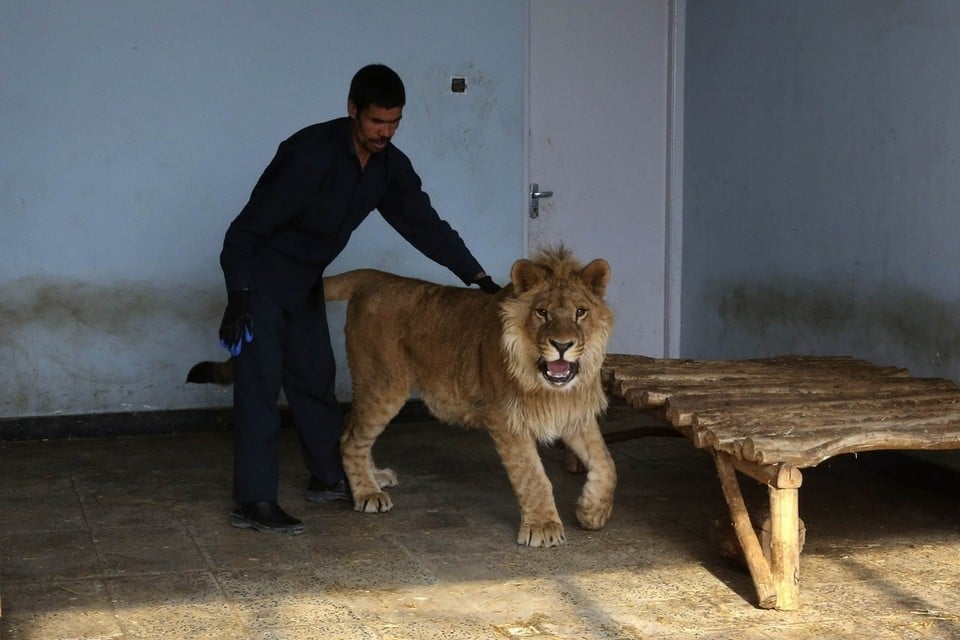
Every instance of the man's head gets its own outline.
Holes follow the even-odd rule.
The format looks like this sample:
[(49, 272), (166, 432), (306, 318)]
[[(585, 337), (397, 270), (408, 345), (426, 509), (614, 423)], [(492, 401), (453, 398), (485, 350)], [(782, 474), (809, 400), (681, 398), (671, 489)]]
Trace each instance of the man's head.
[(354, 76), (351, 82), (348, 96), (348, 100), (358, 112), (362, 112), (372, 104), (388, 109), (405, 106), (405, 90), (402, 80), (392, 69), (382, 64), (371, 64), (360, 69)]
[(355, 75), (351, 83), (348, 99), (348, 113), (351, 120), (355, 147), (362, 165), (365, 165), (369, 156), (382, 150), (394, 135), (399, 124), (405, 102), (405, 91), (402, 81), (394, 71), (382, 64), (373, 64), (362, 68)]

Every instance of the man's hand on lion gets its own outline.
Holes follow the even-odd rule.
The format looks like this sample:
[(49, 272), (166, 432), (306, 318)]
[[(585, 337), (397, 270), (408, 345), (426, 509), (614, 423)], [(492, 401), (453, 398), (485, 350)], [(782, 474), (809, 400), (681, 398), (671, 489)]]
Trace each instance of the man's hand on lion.
[(491, 277), (485, 274), (481, 274), (474, 282), (479, 286), (482, 291), (490, 294), (494, 294), (501, 290), (501, 287), (494, 282)]

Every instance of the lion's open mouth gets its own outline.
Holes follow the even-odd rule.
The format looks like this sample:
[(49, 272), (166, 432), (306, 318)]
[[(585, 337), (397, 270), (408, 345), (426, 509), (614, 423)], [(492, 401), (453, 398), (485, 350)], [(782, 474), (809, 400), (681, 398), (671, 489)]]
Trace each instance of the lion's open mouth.
[(578, 363), (560, 359), (548, 362), (541, 356), (538, 360), (538, 365), (541, 372), (545, 379), (554, 384), (559, 386), (567, 383), (577, 375), (578, 371)]

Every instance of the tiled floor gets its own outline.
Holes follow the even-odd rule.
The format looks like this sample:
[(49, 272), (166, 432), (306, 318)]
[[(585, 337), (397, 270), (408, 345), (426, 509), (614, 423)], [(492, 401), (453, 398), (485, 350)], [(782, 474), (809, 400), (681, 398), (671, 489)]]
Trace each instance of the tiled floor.
[[(587, 532), (577, 528), (571, 510), (583, 478), (563, 471), (563, 452), (548, 448), (543, 454), (567, 528), (567, 545), (556, 549), (527, 549), (514, 544), (519, 510), (487, 434), (428, 423), (391, 425), (378, 444), (378, 461), (400, 473), (401, 485), (391, 491), (396, 507), (387, 514), (358, 515), (345, 503), (320, 505), (304, 502), (301, 493), (306, 479), (291, 432), (285, 435), (281, 504), (307, 523), (307, 534), (287, 539), (229, 527), (230, 436), (228, 432), (0, 443), (0, 638), (7, 640), (78, 638), (218, 639), (223, 638), (300, 639), (707, 638), (755, 639), (792, 638), (960, 638), (960, 473), (919, 458), (880, 453), (837, 459), (805, 472), (800, 499), (808, 537), (802, 560), (801, 610), (789, 613), (756, 609), (749, 574), (719, 554), (711, 523), (726, 514), (711, 459), (681, 438), (646, 438), (611, 445), (620, 475), (615, 514), (605, 531)], [(763, 493), (751, 480), (742, 481), (750, 500), (761, 506)], [(631, 426), (630, 420), (619, 420), (608, 428)]]

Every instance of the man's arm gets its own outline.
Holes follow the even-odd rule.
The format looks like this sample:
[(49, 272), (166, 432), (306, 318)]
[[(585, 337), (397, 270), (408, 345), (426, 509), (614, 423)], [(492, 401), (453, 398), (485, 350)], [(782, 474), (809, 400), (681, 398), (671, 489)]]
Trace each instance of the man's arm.
[(377, 208), (385, 220), (402, 236), (423, 254), (449, 269), (466, 284), (478, 283), (486, 275), (482, 267), (466, 246), (459, 234), (444, 220), (438, 214), (431, 204), (429, 197), (423, 190), (421, 180), (404, 154), (395, 149), (396, 154), (391, 157), (391, 183), (386, 196)]

